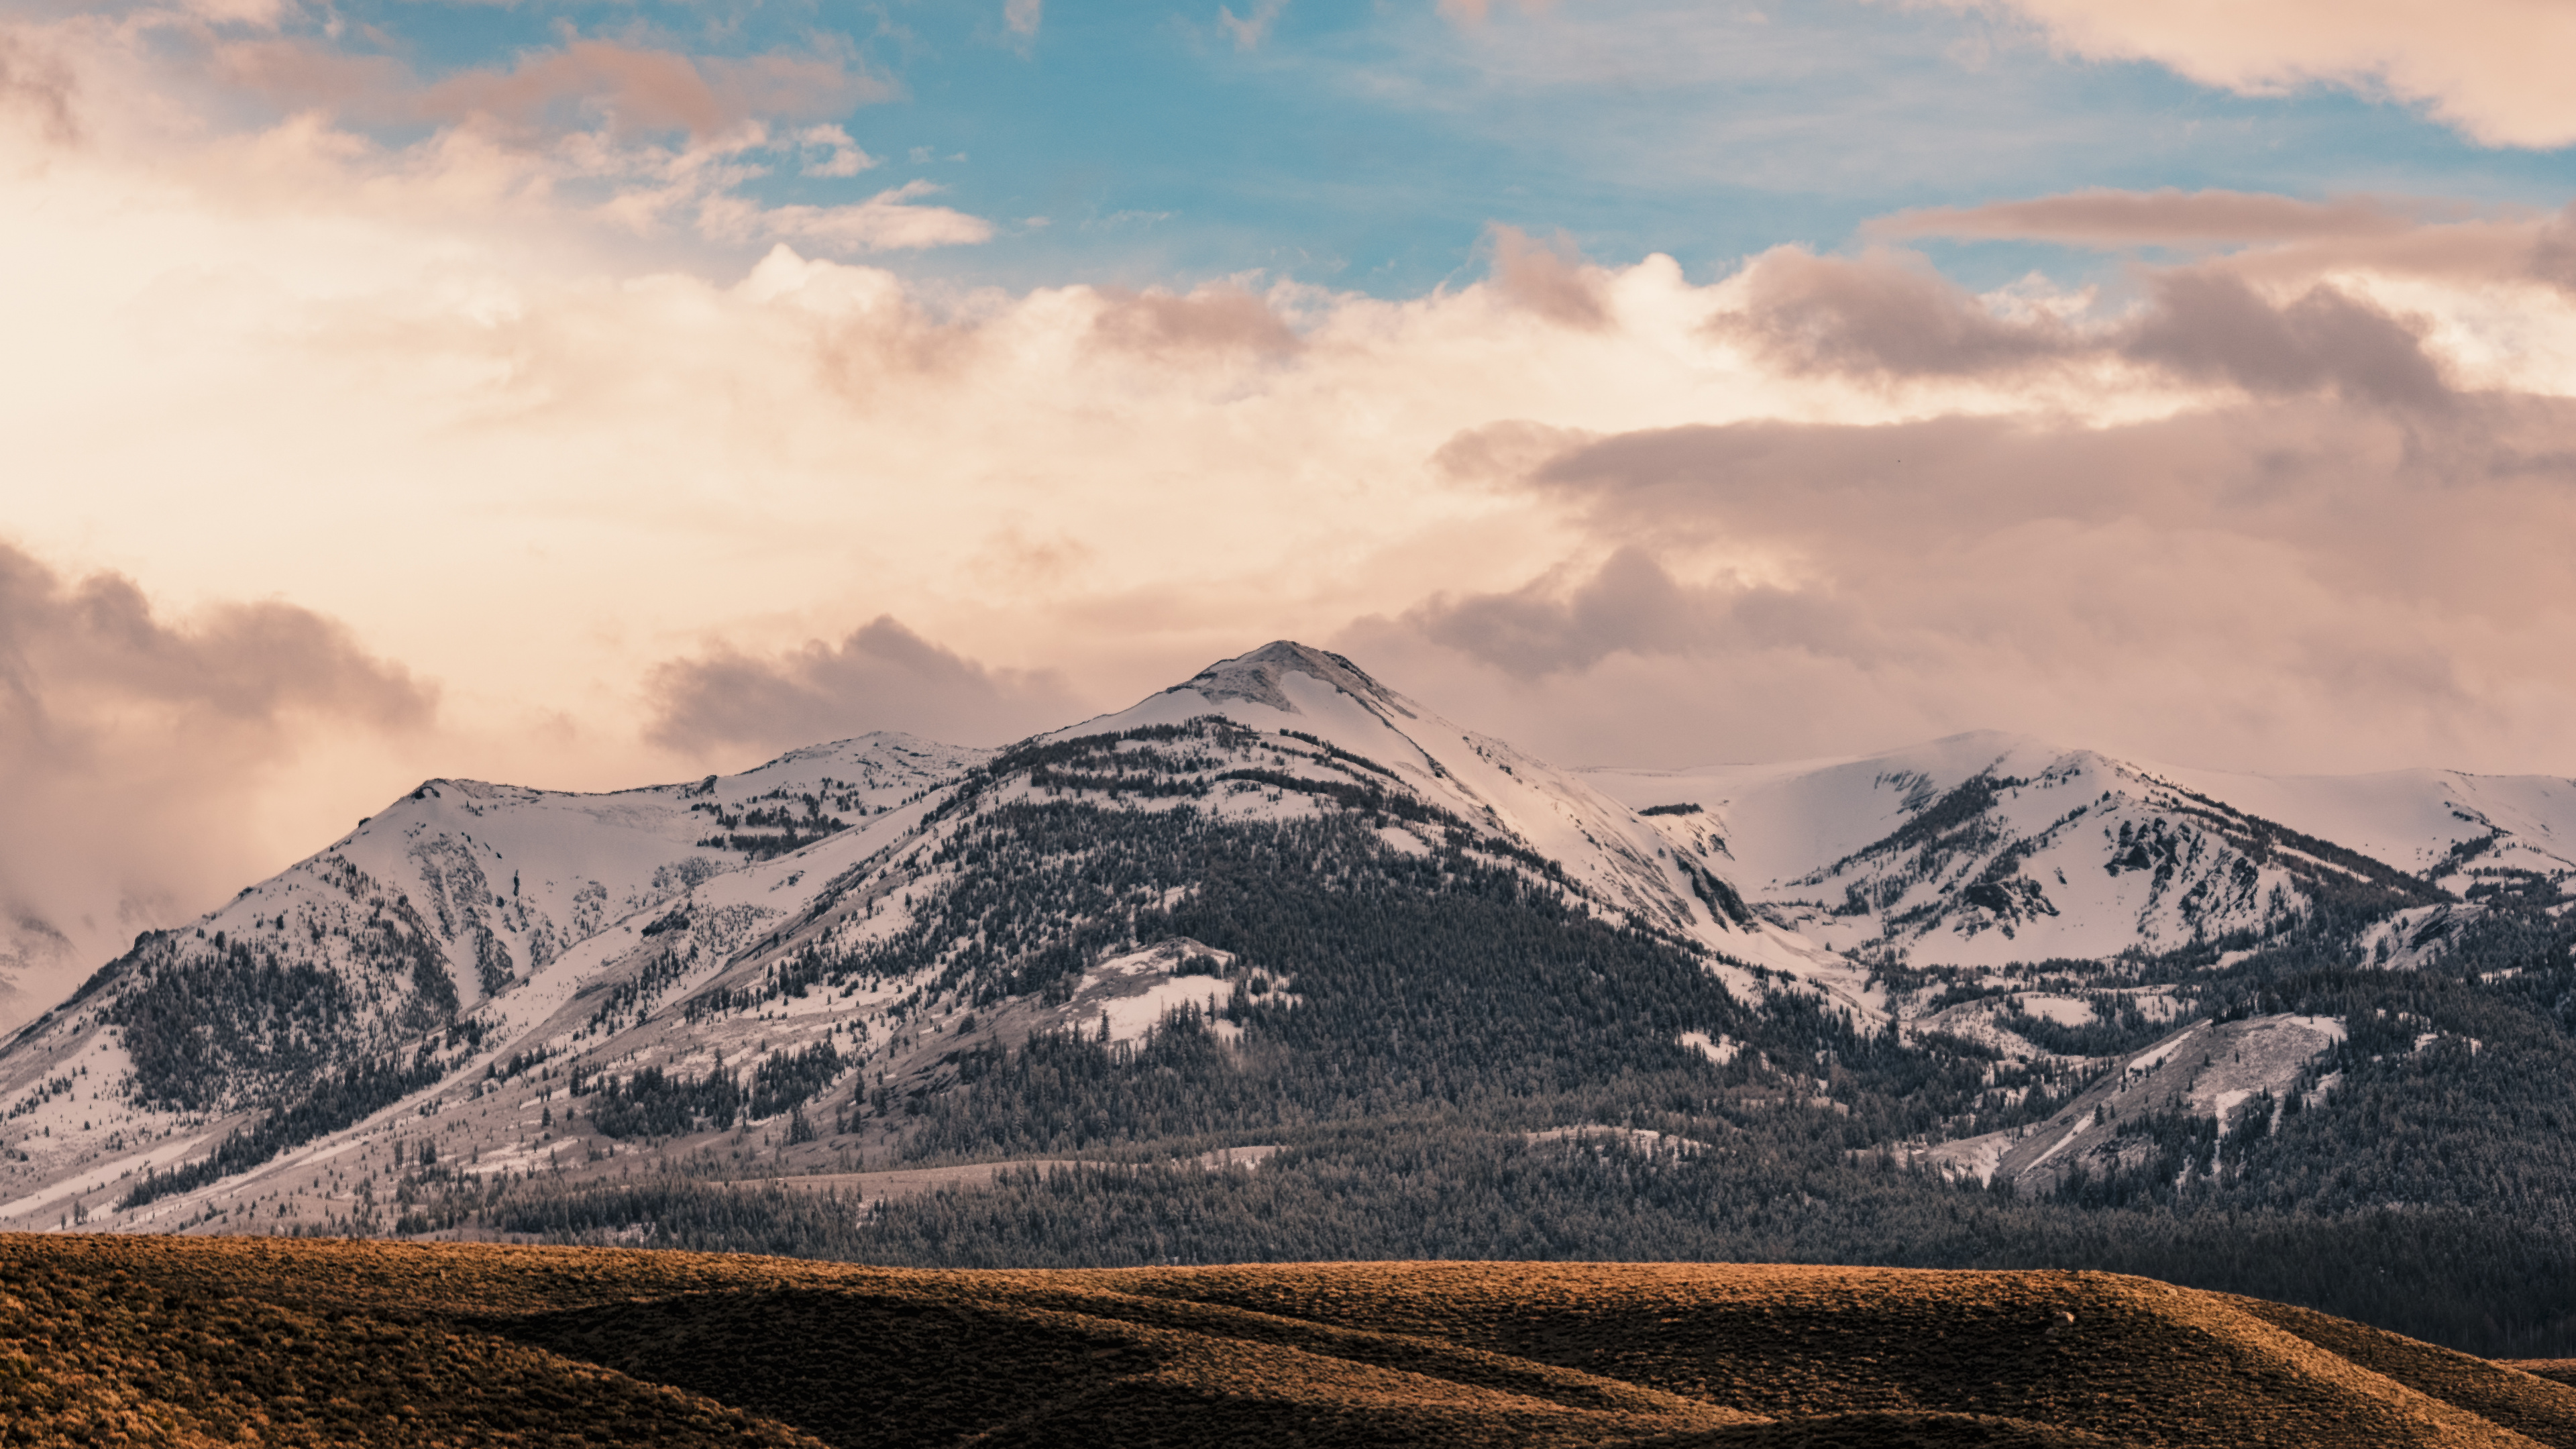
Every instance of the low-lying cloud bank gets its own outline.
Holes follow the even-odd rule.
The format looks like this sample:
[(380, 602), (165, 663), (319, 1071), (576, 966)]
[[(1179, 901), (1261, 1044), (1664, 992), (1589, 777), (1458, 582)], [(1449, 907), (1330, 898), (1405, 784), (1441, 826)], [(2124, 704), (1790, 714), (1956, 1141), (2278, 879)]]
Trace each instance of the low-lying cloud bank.
[(0, 541), (0, 798), (10, 802), (0, 838), (0, 1025), (38, 1008), (140, 930), (174, 924), (236, 889), (243, 866), (269, 849), (260, 802), (319, 735), (413, 735), (434, 723), (436, 692), (400, 667), (367, 654), (339, 624), (307, 610), (278, 602), (228, 603), (176, 621), (158, 614), (131, 580), (110, 573), (72, 579), (25, 552)]
[(817, 640), (776, 655), (758, 656), (723, 646), (704, 656), (669, 660), (655, 667), (646, 680), (651, 709), (644, 736), (651, 742), (686, 755), (734, 746), (771, 754), (868, 730), (898, 731), (948, 743), (994, 746), (1071, 721), (1079, 707), (1061, 679), (1050, 671), (995, 670), (925, 640), (891, 616), (880, 616), (833, 645)]

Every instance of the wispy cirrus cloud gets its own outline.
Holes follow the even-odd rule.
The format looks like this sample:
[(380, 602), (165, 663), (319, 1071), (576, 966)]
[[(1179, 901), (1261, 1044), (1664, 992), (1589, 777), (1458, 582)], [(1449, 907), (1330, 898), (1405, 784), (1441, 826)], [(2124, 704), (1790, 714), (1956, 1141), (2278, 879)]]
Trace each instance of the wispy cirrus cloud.
[(2432, 212), (2458, 209), (2388, 198), (2354, 197), (2319, 202), (2272, 194), (2222, 190), (2184, 191), (2174, 188), (2145, 191), (2092, 188), (2070, 193), (1972, 206), (1910, 209), (1870, 221), (1862, 229), (1872, 236), (2034, 240), (2104, 248), (2181, 247), (2388, 236), (2418, 228)]
[(234, 85), (290, 108), (318, 108), (363, 124), (445, 124), (481, 126), (529, 144), (575, 132), (644, 133), (679, 132), (706, 140), (755, 120), (825, 119), (900, 95), (899, 87), (857, 65), (848, 54), (781, 51), (743, 57), (701, 56), (585, 36), (522, 52), (505, 65), (470, 67), (427, 79), (390, 55), (356, 52), (316, 38), (295, 35), (219, 42), (211, 55), (219, 74)]

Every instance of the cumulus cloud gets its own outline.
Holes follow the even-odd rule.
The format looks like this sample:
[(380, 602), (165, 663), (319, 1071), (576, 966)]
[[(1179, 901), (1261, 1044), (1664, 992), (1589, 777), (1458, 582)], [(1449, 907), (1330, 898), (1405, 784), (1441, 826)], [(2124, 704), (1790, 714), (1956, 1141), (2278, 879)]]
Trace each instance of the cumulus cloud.
[(9, 800), (9, 829), (0, 832), (0, 1024), (31, 1015), (140, 929), (174, 924), (276, 864), (253, 822), (256, 798), (318, 735), (413, 735), (433, 722), (436, 693), (402, 668), (369, 654), (336, 621), (277, 602), (222, 604), (177, 621), (161, 615), (132, 580), (110, 573), (72, 580), (16, 547), (0, 542), (0, 797)]
[(997, 744), (1071, 721), (1079, 711), (1062, 679), (1051, 671), (995, 670), (924, 639), (891, 616), (881, 616), (832, 645), (816, 639), (782, 654), (761, 656), (723, 648), (703, 656), (665, 661), (647, 680), (652, 712), (647, 738), (676, 751), (698, 757), (729, 749), (773, 754), (793, 747), (880, 730), (902, 731), (952, 743)]
[(2223, 380), (2260, 395), (2287, 395), (2329, 386), (2357, 399), (2421, 409), (2443, 406), (2450, 396), (2439, 369), (2423, 348), (2421, 321), (2412, 324), (2328, 284), (2318, 284), (2282, 305), (2266, 300), (2241, 280), (2222, 274), (2184, 271), (2156, 278), (2152, 306), (2121, 341), (2125, 355), (2193, 377)]
[(2576, 93), (2565, 82), (2565, 57), (2576, 49), (2576, 13), (2556, 0), (2478, 0), (2468, 4), (2397, 0), (2358, 5), (2329, 0), (2278, 0), (2254, 6), (2218, 0), (1947, 0), (1955, 9), (2016, 11), (2039, 25), (2063, 49), (2088, 58), (2157, 61), (2196, 81), (2245, 93), (2271, 94), (2309, 85), (2326, 85), (2425, 106), (2431, 114), (2482, 144), (2548, 149), (2576, 142)]
[(1965, 377), (2026, 372), (2034, 367), (2121, 364), (2153, 369), (2187, 382), (2221, 384), (2268, 397), (2329, 390), (2380, 403), (2422, 409), (2447, 406), (2452, 389), (2425, 345), (2427, 320), (2404, 318), (2330, 283), (2312, 281), (2290, 297), (2269, 297), (2242, 277), (2216, 265), (2142, 272), (2144, 300), (2135, 310), (2079, 326), (2047, 308), (2016, 307), (2009, 314), (1944, 277), (1919, 255), (1877, 248), (1852, 258), (1825, 257), (1785, 246), (1755, 258), (1738, 281), (1745, 305), (1712, 318), (1713, 332), (1748, 343), (1793, 370), (1902, 377)]
[(2088, 344), (2052, 317), (2006, 319), (1915, 254), (1876, 249), (1855, 258), (1820, 257), (1798, 246), (1767, 251), (1748, 266), (1741, 280), (1747, 305), (1713, 319), (1716, 331), (1749, 342), (1785, 365), (1803, 371), (1877, 372), (1904, 376), (1981, 374), (2067, 358)]
[(1489, 230), (1493, 251), (1493, 282), (1500, 294), (1515, 304), (1563, 326), (1597, 331), (1612, 324), (1596, 270), (1588, 268), (1571, 238), (1561, 233), (1544, 243), (1515, 228), (1498, 224)]
[(1206, 283), (1185, 295), (1158, 289), (1098, 288), (1103, 304), (1092, 325), (1096, 336), (1113, 346), (1150, 353), (1178, 353), (1239, 350), (1274, 356), (1295, 353), (1302, 344), (1298, 336), (1265, 300), (1236, 282)]

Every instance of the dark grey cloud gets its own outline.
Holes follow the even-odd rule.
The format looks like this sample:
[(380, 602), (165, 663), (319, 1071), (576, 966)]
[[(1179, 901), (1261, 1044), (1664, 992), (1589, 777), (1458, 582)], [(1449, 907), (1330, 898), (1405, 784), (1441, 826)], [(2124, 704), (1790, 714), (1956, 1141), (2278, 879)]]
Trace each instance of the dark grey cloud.
[(31, 1014), (138, 930), (184, 920), (271, 868), (249, 818), (264, 775), (289, 763), (317, 728), (354, 738), (409, 735), (434, 723), (436, 692), (400, 667), (371, 655), (335, 620), (280, 602), (222, 604), (183, 621), (161, 616), (133, 581), (110, 573), (73, 580), (19, 549), (0, 542), (0, 798), (8, 801), (6, 831), (0, 831), (0, 989), (0, 1022)]
[(882, 730), (901, 731), (955, 744), (998, 744), (1071, 721), (1082, 711), (1056, 673), (992, 669), (924, 639), (891, 616), (880, 616), (834, 644), (817, 640), (778, 655), (753, 655), (730, 649), (660, 664), (649, 675), (648, 694), (653, 715), (645, 736), (656, 744), (695, 756), (732, 748), (770, 754), (800, 746)]
[(2332, 387), (2354, 398), (2420, 409), (2446, 405), (2450, 394), (2437, 366), (2422, 348), (2422, 323), (2409, 323), (2331, 286), (2319, 284), (2285, 305), (2273, 305), (2240, 280), (2219, 272), (2178, 272), (2155, 277), (2150, 310), (2120, 339), (2121, 353), (2194, 379), (2230, 382), (2258, 395), (2279, 396)]
[(1797, 248), (1779, 248), (1756, 260), (1744, 275), (1751, 303), (1742, 311), (1719, 315), (1712, 329), (1751, 343), (1792, 370), (1809, 373), (1871, 373), (1902, 377), (1961, 376), (2019, 369), (2041, 362), (2063, 361), (2093, 346), (2054, 320), (2008, 320), (1997, 316), (1976, 297), (1944, 277), (1918, 255), (1881, 249), (1853, 258), (1821, 257)]
[(1897, 378), (1995, 376), (2118, 358), (2192, 381), (2232, 385), (2266, 398), (2330, 391), (2383, 404), (2425, 409), (2445, 408), (2452, 396), (2441, 370), (2423, 346), (2424, 322), (2399, 317), (2330, 284), (2314, 283), (2286, 302), (2275, 302), (2229, 271), (2212, 266), (2143, 272), (2144, 303), (2134, 314), (2083, 329), (2048, 314), (2004, 317), (1915, 255), (1881, 248), (1850, 258), (1818, 256), (1797, 248), (1778, 248), (1745, 270), (1746, 305), (1710, 319), (1712, 333), (1749, 343), (1792, 371)]

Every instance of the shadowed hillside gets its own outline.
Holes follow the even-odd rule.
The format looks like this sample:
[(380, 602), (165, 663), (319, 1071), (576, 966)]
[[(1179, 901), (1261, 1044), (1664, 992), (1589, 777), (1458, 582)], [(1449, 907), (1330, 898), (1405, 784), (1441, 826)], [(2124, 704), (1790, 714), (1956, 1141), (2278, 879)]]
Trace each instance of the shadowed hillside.
[(1016, 1445), (1261, 1443), (1297, 1445), (1970, 1446), (2576, 1446), (2576, 1388), (2304, 1310), (2113, 1275), (1740, 1266), (1423, 1263), (1088, 1271), (937, 1272), (679, 1252), (313, 1241), (12, 1236), (0, 1239), (0, 1443)]

